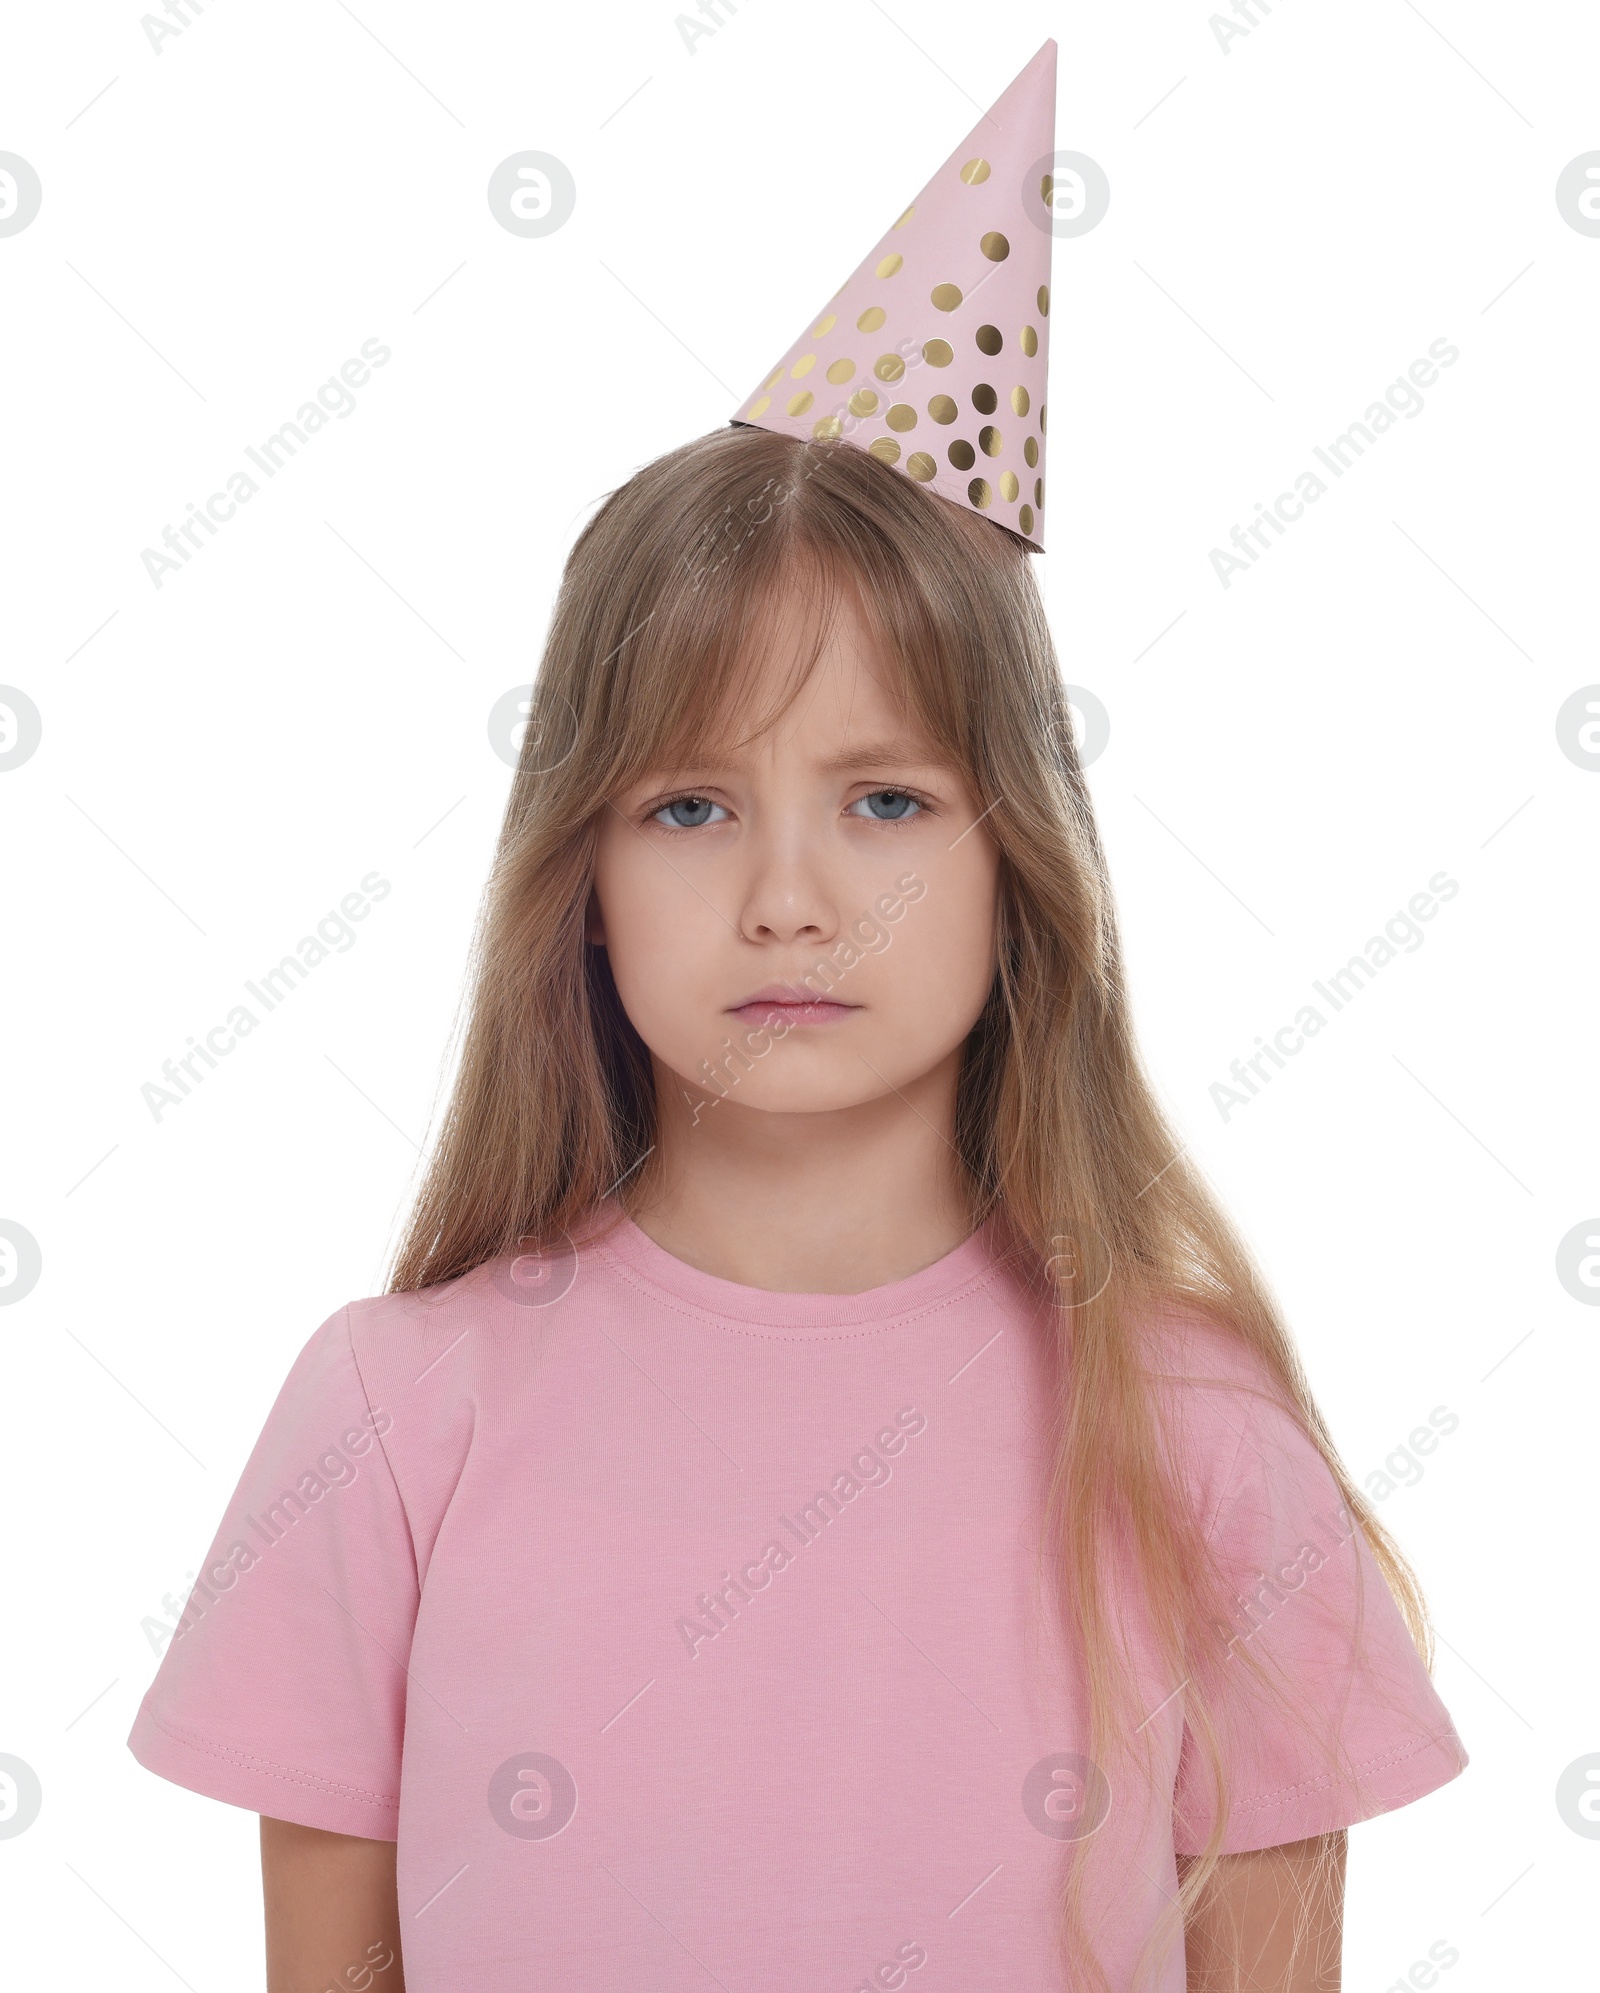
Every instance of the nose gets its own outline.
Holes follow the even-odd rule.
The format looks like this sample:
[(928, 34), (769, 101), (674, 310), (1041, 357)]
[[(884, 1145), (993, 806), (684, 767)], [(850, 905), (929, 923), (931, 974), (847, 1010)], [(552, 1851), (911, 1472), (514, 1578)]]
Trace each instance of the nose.
[(837, 898), (830, 884), (825, 866), (799, 822), (770, 824), (757, 831), (748, 845), (749, 865), (739, 913), (739, 931), (744, 939), (765, 944), (829, 945), (838, 935), (839, 925)]

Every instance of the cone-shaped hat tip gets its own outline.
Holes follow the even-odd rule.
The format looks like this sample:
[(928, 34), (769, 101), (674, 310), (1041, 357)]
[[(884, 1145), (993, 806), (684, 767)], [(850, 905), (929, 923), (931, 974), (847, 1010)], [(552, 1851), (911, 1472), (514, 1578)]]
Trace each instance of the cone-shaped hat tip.
[(999, 522), (1042, 551), (1051, 271), (1056, 42), (1043, 45), (735, 413), (734, 419), (799, 438), (845, 438), (949, 500)]

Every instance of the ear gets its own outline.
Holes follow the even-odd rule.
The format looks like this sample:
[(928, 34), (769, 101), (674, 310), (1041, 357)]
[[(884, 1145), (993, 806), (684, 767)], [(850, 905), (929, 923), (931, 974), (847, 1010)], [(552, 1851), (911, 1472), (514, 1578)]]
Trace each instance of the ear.
[(602, 947), (606, 945), (604, 926), (597, 894), (591, 888), (586, 906), (584, 920), (584, 940), (588, 943)]

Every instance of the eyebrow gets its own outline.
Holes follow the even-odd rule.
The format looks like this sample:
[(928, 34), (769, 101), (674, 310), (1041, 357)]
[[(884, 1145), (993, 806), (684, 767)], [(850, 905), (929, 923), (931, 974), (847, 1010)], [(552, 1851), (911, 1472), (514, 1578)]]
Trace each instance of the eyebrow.
[[(930, 743), (887, 739), (871, 740), (843, 748), (821, 759), (817, 766), (826, 774), (835, 774), (867, 769), (903, 767), (951, 772), (957, 770), (957, 763)], [(704, 760), (687, 761), (648, 779), (652, 790), (661, 779), (669, 785), (701, 779), (709, 780), (727, 768), (725, 764), (708, 755)]]
[(826, 773), (837, 773), (859, 768), (899, 765), (917, 767), (949, 768), (955, 765), (930, 743), (893, 739), (867, 742), (845, 748), (823, 759), (820, 765)]

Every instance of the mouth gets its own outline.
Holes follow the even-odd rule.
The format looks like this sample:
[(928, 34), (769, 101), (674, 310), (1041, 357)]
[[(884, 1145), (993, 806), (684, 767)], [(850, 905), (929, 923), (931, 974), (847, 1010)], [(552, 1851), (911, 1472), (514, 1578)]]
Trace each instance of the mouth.
[(780, 1021), (789, 1028), (839, 1023), (853, 1015), (862, 1007), (800, 992), (790, 986), (771, 985), (729, 1009), (730, 1013), (754, 1028), (770, 1028)]

